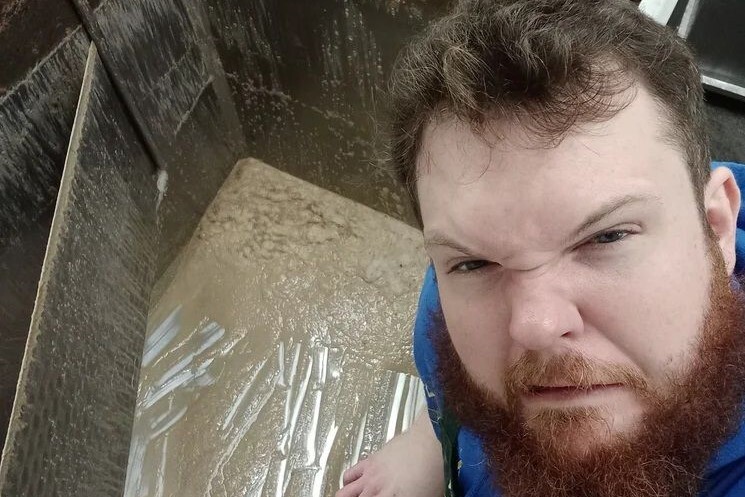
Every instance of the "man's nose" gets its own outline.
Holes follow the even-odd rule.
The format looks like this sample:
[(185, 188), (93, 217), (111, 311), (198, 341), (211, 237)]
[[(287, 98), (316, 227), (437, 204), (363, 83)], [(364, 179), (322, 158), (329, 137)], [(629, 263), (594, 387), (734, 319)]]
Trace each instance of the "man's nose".
[(560, 289), (544, 284), (539, 279), (529, 281), (519, 281), (512, 285), (508, 293), (509, 297), (510, 313), (509, 332), (513, 340), (523, 347), (528, 350), (545, 350), (557, 346), (561, 340), (572, 339), (583, 332), (583, 321), (575, 302)]

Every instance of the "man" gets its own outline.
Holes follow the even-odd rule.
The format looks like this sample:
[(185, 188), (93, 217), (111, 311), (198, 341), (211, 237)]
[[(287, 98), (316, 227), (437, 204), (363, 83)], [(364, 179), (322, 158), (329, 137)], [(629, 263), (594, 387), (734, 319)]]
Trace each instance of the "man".
[(441, 495), (494, 496), (745, 496), (745, 438), (741, 406), (745, 392), (745, 307), (741, 288), (732, 277), (736, 264), (736, 231), (741, 196), (731, 170), (722, 166), (711, 170), (699, 73), (689, 49), (674, 34), (641, 15), (631, 3), (608, 0), (465, 0), (411, 45), (397, 65), (392, 82), (392, 161), (416, 202), (432, 267), (426, 278), (415, 334), (415, 361), (428, 391), (429, 416), (420, 416), (410, 430), (346, 472), (338, 497), (371, 496), (433, 497)]

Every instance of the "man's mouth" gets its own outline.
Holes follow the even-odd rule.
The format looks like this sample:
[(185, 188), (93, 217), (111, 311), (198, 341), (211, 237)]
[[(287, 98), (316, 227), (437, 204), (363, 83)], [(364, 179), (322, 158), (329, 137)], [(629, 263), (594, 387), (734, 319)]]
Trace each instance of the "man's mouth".
[(624, 387), (621, 383), (608, 383), (606, 384), (578, 385), (535, 385), (530, 387), (526, 393), (527, 397), (535, 399), (553, 399), (557, 400), (568, 399), (575, 397), (590, 395), (602, 392), (607, 392)]

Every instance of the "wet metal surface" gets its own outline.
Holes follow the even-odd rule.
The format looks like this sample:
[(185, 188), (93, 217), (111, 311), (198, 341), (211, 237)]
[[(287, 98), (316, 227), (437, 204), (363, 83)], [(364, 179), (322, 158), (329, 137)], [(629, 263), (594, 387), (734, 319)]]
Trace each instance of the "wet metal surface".
[(80, 88), (89, 42), (84, 32), (77, 28), (57, 49), (49, 54), (43, 65), (38, 67), (0, 98), (0, 246), (6, 245), (30, 227), (36, 224), (35, 216), (49, 207), (55, 200)]
[(157, 196), (152, 167), (126, 118), (96, 55), (95, 49), (91, 48), (47, 249), (12, 416), (0, 466), (0, 494), (4, 496), (30, 496), (39, 497), (120, 496), (123, 489), (149, 297), (154, 275), (155, 243), (155, 203)]
[(4, 444), (25, 347), (32, 313), (51, 223), (53, 209), (49, 209), (45, 214), (36, 219), (37, 225), (27, 230), (11, 244), (0, 249), (0, 436), (0, 448)]
[(238, 119), (225, 77), (205, 27), (199, 2), (187, 0), (146, 0), (135, 2), (128, 0), (74, 0), (84, 15), (91, 14), (91, 33), (112, 76), (121, 90), (121, 95), (152, 148), (159, 167), (167, 171), (170, 187), (160, 207), (162, 238), (159, 248), (158, 268), (163, 269), (188, 239), (202, 214), (238, 157), (246, 153), (245, 144)]
[[(4, 442), (31, 316), (56, 198), (80, 89), (89, 42), (83, 30), (74, 29), (66, 36), (45, 25), (39, 25), (34, 28), (42, 32), (30, 46), (0, 44), (0, 58), (3, 62), (2, 79), (22, 72), (22, 65), (28, 64), (23, 78), (17, 81), (5, 79), (6, 88), (0, 88), (0, 446)], [(26, 50), (41, 43), (50, 30), (60, 35), (59, 45), (48, 53), (41, 53), (36, 66), (26, 58)], [(25, 26), (25, 32), (13, 24), (0, 33), (0, 41), (29, 37), (32, 26)], [(21, 11), (38, 20), (41, 6), (32, 2)], [(11, 59), (13, 46), (25, 55), (5, 65), (5, 60)], [(53, 22), (57, 16), (51, 15), (48, 21)]]
[(215, 42), (232, 91), (251, 154), (289, 173), (405, 221), (413, 225), (415, 221), (403, 191), (395, 181), (374, 164), (381, 150), (376, 143), (376, 118), (382, 105), (386, 79), (398, 51), (409, 38), (449, 2), (444, 1), (330, 0), (303, 2), (288, 0), (207, 0), (207, 15)]
[(374, 450), (409, 424), (423, 398), (411, 359), (411, 327), (425, 262), (420, 233), (396, 220), (249, 159), (238, 164), (202, 220), (193, 239), (176, 262), (170, 283), (150, 313), (125, 496), (130, 497), (300, 496), (309, 497), (331, 496), (339, 488), (341, 472), (360, 456)]
[(21, 81), (25, 79), (40, 61), (59, 48), (59, 44), (79, 26), (80, 22), (68, 1), (50, 2), (46, 0), (2, 0), (0, 4), (0, 58), (2, 70), (0, 74), (0, 97)]

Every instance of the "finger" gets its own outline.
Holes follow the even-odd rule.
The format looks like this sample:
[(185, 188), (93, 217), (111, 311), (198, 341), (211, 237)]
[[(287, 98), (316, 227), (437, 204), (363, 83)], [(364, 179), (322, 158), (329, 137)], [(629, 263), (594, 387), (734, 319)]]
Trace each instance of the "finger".
[(345, 486), (336, 493), (336, 497), (359, 497), (364, 489), (364, 484), (362, 479), (358, 479), (348, 484), (345, 482)]
[(364, 471), (366, 464), (366, 460), (364, 460), (359, 462), (350, 468), (346, 470), (343, 474), (343, 480), (344, 486), (356, 480), (361, 477)]

